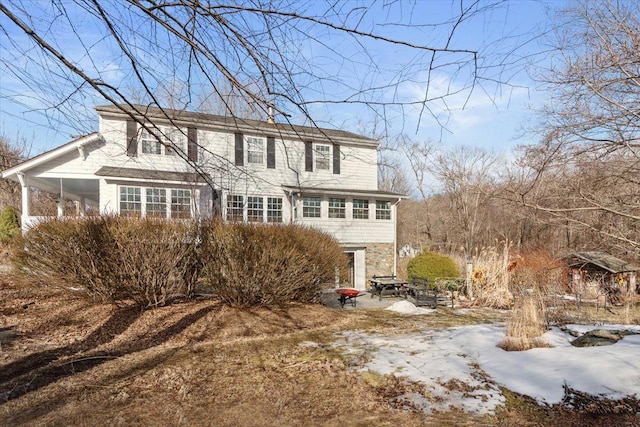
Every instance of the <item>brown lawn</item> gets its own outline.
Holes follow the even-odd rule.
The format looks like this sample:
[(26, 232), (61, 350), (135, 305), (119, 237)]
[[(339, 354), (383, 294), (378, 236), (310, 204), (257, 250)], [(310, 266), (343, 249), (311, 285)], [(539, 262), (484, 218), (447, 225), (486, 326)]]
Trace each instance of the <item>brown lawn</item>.
[(443, 309), (440, 315), (420, 319), (400, 316), (379, 310), (334, 310), (318, 305), (292, 305), (279, 309), (234, 310), (210, 300), (191, 301), (149, 311), (89, 303), (77, 292), (27, 284), (5, 272), (0, 274), (0, 425), (199, 426), (325, 426), (556, 425), (622, 425), (635, 420), (629, 416), (611, 418), (541, 407), (527, 399), (507, 391), (507, 407), (494, 416), (479, 418), (459, 412), (427, 415), (403, 404), (399, 397), (412, 386), (410, 382), (395, 378), (363, 375), (351, 369), (351, 360), (331, 346), (335, 333), (348, 328), (391, 330), (415, 328), (418, 321), (439, 327), (505, 318), (501, 313), (454, 315)]

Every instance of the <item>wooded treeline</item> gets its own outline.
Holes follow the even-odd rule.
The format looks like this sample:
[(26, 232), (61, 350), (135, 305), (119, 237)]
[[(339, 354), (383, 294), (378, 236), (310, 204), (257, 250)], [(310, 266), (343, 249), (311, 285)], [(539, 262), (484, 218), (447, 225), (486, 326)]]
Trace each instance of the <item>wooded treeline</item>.
[(513, 154), (513, 161), (498, 157), (479, 149), (441, 150), (434, 142), (407, 143), (405, 139), (391, 146), (397, 160), (384, 163), (380, 186), (413, 194), (413, 200), (402, 201), (399, 211), (399, 243), (448, 252), (461, 252), (466, 255), (477, 249), (503, 241), (513, 242), (515, 247), (544, 248), (554, 253), (582, 250), (604, 250), (631, 260), (640, 258), (640, 102), (640, 5), (636, 2), (575, 2), (555, 16), (554, 32), (550, 37), (549, 61), (531, 68), (531, 75), (547, 89), (549, 96), (544, 106), (532, 114), (531, 124), (526, 130), (526, 139), (537, 141), (519, 147)]

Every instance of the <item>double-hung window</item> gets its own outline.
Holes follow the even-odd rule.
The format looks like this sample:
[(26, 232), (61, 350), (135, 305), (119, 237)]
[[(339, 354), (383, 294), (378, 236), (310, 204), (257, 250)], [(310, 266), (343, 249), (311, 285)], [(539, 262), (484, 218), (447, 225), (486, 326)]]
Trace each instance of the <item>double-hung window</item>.
[(140, 217), (142, 211), (141, 188), (137, 187), (120, 187), (120, 214), (124, 216), (133, 216)]
[(244, 197), (241, 195), (229, 195), (227, 199), (227, 220), (232, 221), (243, 221), (244, 207)]
[(353, 219), (369, 219), (369, 204), (368, 200), (362, 199), (353, 199)]
[(153, 217), (166, 218), (167, 216), (166, 189), (150, 188), (146, 188), (146, 215)]
[(256, 137), (246, 137), (247, 147), (247, 162), (250, 164), (264, 164), (264, 139)]
[(330, 146), (323, 144), (315, 144), (315, 165), (317, 170), (330, 170)]
[(191, 218), (191, 191), (183, 189), (171, 189), (171, 218)]
[(267, 222), (274, 223), (283, 223), (283, 199), (276, 197), (267, 197)]
[(391, 218), (391, 203), (390, 201), (386, 201), (376, 200), (376, 219), (379, 220), (390, 220)]
[(154, 154), (158, 155), (162, 154), (162, 144), (159, 137), (157, 137), (152, 133), (146, 130), (143, 130), (141, 136), (141, 148), (143, 154)]
[(247, 199), (247, 218), (249, 222), (263, 222), (263, 198), (261, 197), (249, 196)]
[(346, 218), (346, 204), (344, 198), (329, 198), (329, 202), (328, 213), (329, 218)]
[(176, 150), (180, 150), (184, 152), (186, 147), (186, 139), (185, 134), (179, 129), (174, 127), (160, 126), (156, 128), (150, 127), (151, 131), (143, 129), (140, 137), (141, 145), (141, 152), (145, 154), (164, 155), (171, 156), (176, 154)]
[(119, 188), (120, 196), (119, 213), (123, 216), (134, 216), (139, 217), (143, 215), (148, 217), (161, 218), (192, 218), (191, 201), (191, 190), (185, 189), (171, 189), (151, 187), (135, 187), (123, 186)]
[(321, 201), (320, 197), (304, 197), (303, 200), (303, 218), (321, 218)]

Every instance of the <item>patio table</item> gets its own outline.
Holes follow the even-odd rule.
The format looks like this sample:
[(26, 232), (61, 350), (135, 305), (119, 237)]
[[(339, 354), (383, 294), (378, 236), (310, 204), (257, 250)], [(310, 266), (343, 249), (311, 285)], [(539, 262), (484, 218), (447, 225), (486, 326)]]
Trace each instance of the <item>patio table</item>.
[(371, 297), (377, 294), (381, 302), (383, 293), (391, 293), (397, 296), (406, 295), (406, 286), (410, 283), (406, 280), (397, 279), (392, 276), (374, 276), (371, 280), (371, 288), (372, 292)]

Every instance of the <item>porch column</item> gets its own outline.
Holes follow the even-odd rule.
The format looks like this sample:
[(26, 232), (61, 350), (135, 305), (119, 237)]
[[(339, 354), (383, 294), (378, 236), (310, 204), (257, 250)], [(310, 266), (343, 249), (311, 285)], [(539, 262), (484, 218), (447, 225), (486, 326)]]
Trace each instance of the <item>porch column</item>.
[(26, 217), (30, 216), (30, 194), (28, 182), (28, 178), (23, 172), (19, 172), (18, 176), (22, 191), (21, 196), (21, 204), (22, 216)]
[(85, 217), (86, 211), (86, 204), (85, 197), (83, 196), (80, 197), (79, 206), (79, 213), (81, 217)]
[(60, 190), (59, 197), (57, 203), (57, 215), (60, 219), (64, 214), (64, 202), (63, 183), (62, 178), (60, 178)]

